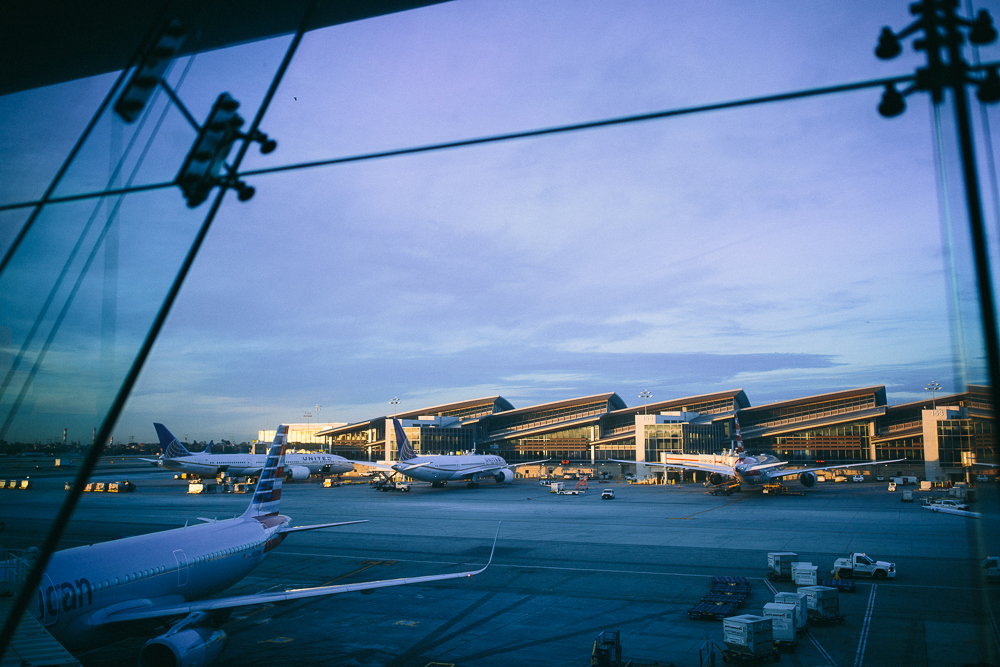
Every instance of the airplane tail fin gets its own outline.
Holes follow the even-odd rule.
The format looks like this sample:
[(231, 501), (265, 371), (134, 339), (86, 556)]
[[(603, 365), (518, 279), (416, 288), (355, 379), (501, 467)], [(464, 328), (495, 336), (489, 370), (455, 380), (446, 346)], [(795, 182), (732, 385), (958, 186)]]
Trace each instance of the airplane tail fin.
[(417, 457), (407, 437), (399, 420), (394, 418), (393, 422), (400, 461), (408, 461)]
[(279, 425), (273, 442), (269, 448), (263, 470), (255, 488), (253, 498), (249, 506), (243, 515), (244, 518), (259, 518), (277, 515), (280, 502), (281, 488), (284, 475), (284, 460), (288, 429), (288, 425)]
[(154, 427), (157, 433), (163, 454), (164, 458), (178, 458), (190, 456), (192, 455), (162, 423), (154, 423)]

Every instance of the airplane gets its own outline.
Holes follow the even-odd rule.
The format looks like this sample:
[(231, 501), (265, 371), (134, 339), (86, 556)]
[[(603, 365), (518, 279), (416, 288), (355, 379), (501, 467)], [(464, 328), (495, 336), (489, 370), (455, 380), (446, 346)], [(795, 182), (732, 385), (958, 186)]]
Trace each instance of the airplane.
[[(30, 604), (28, 611), (70, 652), (86, 651), (131, 636), (149, 634), (151, 629), (169, 624), (169, 630), (150, 639), (141, 650), (139, 665), (205, 666), (221, 654), (228, 639), (220, 627), (235, 608), (282, 602), (409, 584), (426, 583), (476, 575), (489, 568), (494, 553), (484, 568), (461, 572), (209, 598), (240, 581), (291, 533), (366, 522), (362, 520), (292, 527), (290, 517), (278, 514), (288, 426), (280, 425), (248, 508), (240, 517), (224, 520), (201, 519), (204, 523), (54, 552), (37, 591), (37, 601)], [(0, 575), (13, 564), (10, 560), (0, 562)]]
[(498, 484), (511, 482), (515, 477), (512, 468), (543, 463), (547, 460), (513, 464), (508, 464), (502, 457), (494, 455), (439, 455), (417, 456), (398, 419), (393, 418), (393, 422), (399, 454), (399, 461), (391, 464), (377, 462), (349, 461), (356, 465), (362, 465), (377, 469), (388, 477), (398, 473), (420, 481), (431, 482), (433, 488), (440, 488), (450, 481), (467, 481), (469, 488), (477, 488), (483, 478), (493, 478)]
[[(817, 480), (815, 472), (829, 469), (865, 466), (898, 462), (904, 459), (833, 465), (802, 469), (782, 470), (789, 463), (769, 454), (761, 454), (752, 457), (746, 455), (741, 438), (738, 419), (734, 417), (737, 446), (736, 451), (737, 461), (733, 464), (703, 462), (695, 458), (667, 454), (664, 462), (639, 462), (645, 465), (667, 468), (682, 468), (708, 473), (708, 484), (716, 486), (724, 483), (728, 479), (735, 479), (743, 486), (760, 486), (770, 483), (779, 483), (783, 477), (798, 476), (800, 484), (808, 488), (814, 486)], [(610, 459), (615, 462), (635, 464), (638, 462)]]
[[(265, 454), (212, 454), (208, 447), (204, 453), (193, 453), (186, 449), (163, 424), (153, 423), (164, 453), (158, 459), (141, 459), (172, 471), (208, 477), (213, 477), (222, 472), (235, 476), (258, 476), (263, 468), (266, 458)], [(286, 475), (292, 480), (305, 480), (312, 474), (339, 474), (353, 470), (353, 464), (342, 457), (329, 454), (310, 454), (294, 453), (285, 455)]]

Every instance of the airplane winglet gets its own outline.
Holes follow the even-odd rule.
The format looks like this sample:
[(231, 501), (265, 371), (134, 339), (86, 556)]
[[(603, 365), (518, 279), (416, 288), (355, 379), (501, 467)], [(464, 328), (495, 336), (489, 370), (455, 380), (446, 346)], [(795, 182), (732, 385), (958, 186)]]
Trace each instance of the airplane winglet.
[(493, 557), (501, 526), (502, 526), (502, 521), (500, 521), (495, 535), (494, 542), (492, 546), (490, 556), (487, 565), (480, 571), (483, 571), (489, 567), (492, 562)]

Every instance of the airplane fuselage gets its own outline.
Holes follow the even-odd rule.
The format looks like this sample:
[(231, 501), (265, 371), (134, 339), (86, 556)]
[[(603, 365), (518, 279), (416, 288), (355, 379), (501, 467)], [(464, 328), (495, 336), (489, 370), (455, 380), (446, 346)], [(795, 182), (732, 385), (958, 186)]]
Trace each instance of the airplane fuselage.
[(173, 604), (205, 598), (232, 586), (255, 568), (286, 536), (277, 530), (288, 522), (288, 517), (277, 515), (261, 519), (241, 517), (63, 550), (53, 554), (29, 611), (70, 651), (86, 650), (132, 634), (124, 629), (118, 632), (113, 624), (102, 625), (101, 621), (110, 612), (153, 605)]
[[(237, 454), (227, 455), (193, 454), (189, 456), (159, 459), (155, 465), (173, 471), (211, 477), (222, 471), (234, 476), (258, 475), (263, 466), (266, 458), (265, 454)], [(353, 471), (353, 465), (342, 457), (328, 454), (285, 454), (285, 470), (296, 468), (307, 468), (310, 474), (338, 474)]]
[(492, 455), (443, 455), (439, 456), (421, 456), (403, 461), (398, 461), (392, 464), (392, 468), (398, 472), (414, 479), (427, 482), (468, 481), (475, 482), (484, 478), (495, 479), (502, 470), (509, 470), (507, 462), (501, 457)]

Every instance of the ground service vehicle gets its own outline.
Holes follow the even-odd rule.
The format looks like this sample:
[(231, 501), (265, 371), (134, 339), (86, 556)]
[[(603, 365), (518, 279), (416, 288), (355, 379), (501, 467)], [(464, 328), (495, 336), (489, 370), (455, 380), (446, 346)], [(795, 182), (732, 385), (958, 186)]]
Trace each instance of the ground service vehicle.
[(985, 580), (989, 582), (996, 582), (1000, 581), (1000, 558), (991, 555), (982, 561), (981, 566)]
[(601, 498), (604, 499), (615, 499), (615, 493), (614, 489), (605, 489), (602, 491)]
[(855, 475), (851, 478), (853, 482), (864, 482), (865, 480), (863, 475)]
[(855, 576), (872, 577), (878, 579), (895, 578), (896, 574), (895, 564), (887, 562), (874, 560), (862, 552), (852, 552), (847, 557), (836, 559), (831, 573), (840, 578), (848, 578)]
[(927, 503), (928, 505), (941, 507), (949, 509), (953, 509), (967, 511), (969, 508), (968, 504), (957, 500), (949, 499), (936, 499)]

